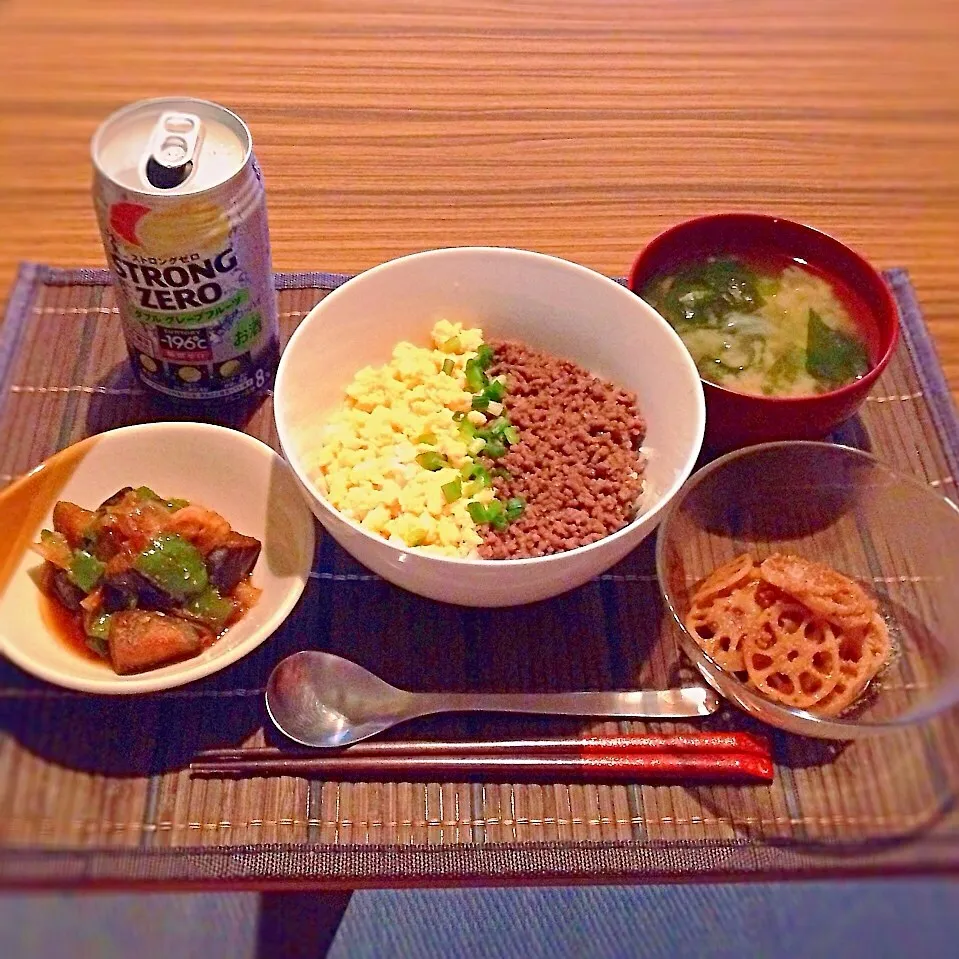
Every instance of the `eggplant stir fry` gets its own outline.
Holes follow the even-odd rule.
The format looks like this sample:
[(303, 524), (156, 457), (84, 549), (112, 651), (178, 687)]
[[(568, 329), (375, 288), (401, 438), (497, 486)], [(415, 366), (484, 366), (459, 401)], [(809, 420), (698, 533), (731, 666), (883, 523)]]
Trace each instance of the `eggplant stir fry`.
[(75, 615), (90, 648), (109, 662), (118, 674), (138, 673), (197, 655), (256, 603), (260, 592), (248, 579), (261, 551), (261, 541), (234, 531), (229, 522), (213, 510), (178, 499), (166, 500), (147, 487), (120, 489), (94, 511), (66, 501), (58, 501), (53, 512), (53, 531), (44, 529), (34, 549), (46, 560), (43, 585), (47, 594)]

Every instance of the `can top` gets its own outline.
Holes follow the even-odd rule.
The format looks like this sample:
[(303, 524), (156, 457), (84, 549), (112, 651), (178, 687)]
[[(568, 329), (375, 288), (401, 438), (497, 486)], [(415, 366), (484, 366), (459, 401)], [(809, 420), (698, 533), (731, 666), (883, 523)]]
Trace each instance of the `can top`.
[(218, 104), (191, 98), (161, 98), (137, 102), (119, 110), (105, 120), (93, 136), (91, 150), (95, 166), (102, 175), (127, 190), (152, 196), (196, 194), (223, 184), (243, 169), (251, 153), (252, 139), (246, 124), (236, 115)]

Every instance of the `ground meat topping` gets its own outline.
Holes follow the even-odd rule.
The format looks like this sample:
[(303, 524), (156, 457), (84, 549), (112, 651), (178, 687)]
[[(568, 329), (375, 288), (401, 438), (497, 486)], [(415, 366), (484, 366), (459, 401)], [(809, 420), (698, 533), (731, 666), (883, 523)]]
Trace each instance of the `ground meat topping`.
[(485, 461), (489, 467), (504, 467), (510, 476), (493, 480), (498, 498), (522, 497), (528, 502), (523, 515), (501, 531), (488, 528), (478, 552), (484, 558), (499, 559), (541, 556), (589, 544), (625, 526), (633, 518), (642, 486), (643, 462), (638, 449), (645, 436), (645, 423), (637, 408), (635, 394), (600, 379), (570, 361), (558, 359), (515, 342), (490, 341), (495, 353), (489, 376), (506, 375), (507, 392), (504, 403), (510, 422), (520, 430), (520, 440), (501, 458)]

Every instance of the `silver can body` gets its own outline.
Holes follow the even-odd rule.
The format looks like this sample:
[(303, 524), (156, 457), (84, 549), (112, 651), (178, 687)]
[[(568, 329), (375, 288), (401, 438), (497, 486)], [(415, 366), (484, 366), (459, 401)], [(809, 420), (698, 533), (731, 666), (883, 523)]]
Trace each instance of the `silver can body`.
[(111, 115), (93, 136), (94, 202), (108, 263), (114, 274), (116, 297), (130, 358), (137, 377), (147, 389), (177, 402), (213, 403), (252, 396), (270, 387), (279, 355), (278, 312), (272, 272), (265, 194), (249, 131), (241, 119), (219, 105), (186, 97), (137, 102)]

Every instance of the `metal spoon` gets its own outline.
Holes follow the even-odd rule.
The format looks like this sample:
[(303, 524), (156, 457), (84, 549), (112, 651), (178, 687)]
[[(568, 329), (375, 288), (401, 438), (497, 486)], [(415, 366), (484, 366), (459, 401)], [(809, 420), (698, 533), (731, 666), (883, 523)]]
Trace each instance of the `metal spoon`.
[(341, 747), (373, 736), (396, 724), (423, 715), (452, 711), (483, 711), (628, 718), (671, 719), (708, 716), (719, 707), (719, 698), (712, 690), (699, 686), (647, 691), (491, 694), (487, 693), (415, 693), (395, 688), (358, 664), (334, 655), (317, 651), (303, 651), (285, 658), (273, 669), (266, 688), (266, 708), (276, 727), (293, 741), (312, 747)]

